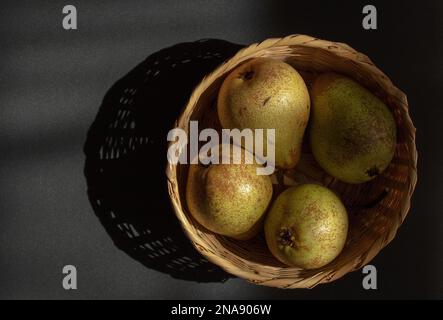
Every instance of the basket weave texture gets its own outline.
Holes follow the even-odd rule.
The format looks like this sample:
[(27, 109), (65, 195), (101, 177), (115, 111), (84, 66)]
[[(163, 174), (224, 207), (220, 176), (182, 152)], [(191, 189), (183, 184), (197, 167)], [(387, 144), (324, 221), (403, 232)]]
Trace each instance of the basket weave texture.
[(300, 72), (309, 87), (316, 75), (323, 72), (332, 71), (347, 75), (366, 87), (386, 103), (393, 113), (397, 123), (397, 142), (395, 154), (391, 164), (384, 172), (372, 181), (358, 185), (350, 185), (338, 181), (324, 172), (315, 162), (309, 151), (304, 151), (300, 165), (294, 170), (285, 171), (276, 189), (280, 189), (303, 182), (315, 181), (324, 185), (336, 192), (341, 198), (349, 212), (350, 228), (345, 248), (335, 260), (322, 268), (310, 270), (284, 266), (269, 253), (262, 233), (250, 241), (240, 241), (221, 236), (208, 231), (194, 220), (188, 211), (185, 199), (185, 191), (188, 166), (180, 164), (176, 165), (167, 163), (166, 170), (169, 194), (176, 214), (193, 245), (210, 261), (232, 274), (257, 284), (282, 288), (310, 288), (322, 283), (334, 281), (351, 271), (356, 270), (369, 263), (394, 237), (408, 212), (417, 177), (417, 155), (415, 143), (415, 129), (409, 115), (407, 99), (404, 93), (394, 86), (389, 78), (373, 64), (367, 56), (356, 51), (346, 44), (322, 40), (303, 35), (294, 35), (283, 38), (271, 39), (242, 49), (233, 57), (204, 78), (195, 89), (175, 125), (187, 132), (190, 120), (198, 120), (203, 124), (200, 128), (209, 127), (220, 128), (217, 118), (215, 102), (219, 88), (225, 76), (238, 65), (252, 58), (261, 57), (269, 57), (282, 60), (290, 64)]

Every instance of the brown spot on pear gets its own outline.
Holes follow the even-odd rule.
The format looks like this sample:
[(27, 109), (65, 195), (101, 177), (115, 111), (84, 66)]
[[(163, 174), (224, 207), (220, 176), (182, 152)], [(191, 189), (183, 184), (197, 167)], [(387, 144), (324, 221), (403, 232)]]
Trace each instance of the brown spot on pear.
[(267, 244), (272, 254), (279, 260), (288, 265), (308, 269), (314, 269), (319, 268), (331, 262), (339, 255), (343, 248), (347, 237), (348, 229), (348, 217), (345, 207), (337, 196), (330, 190), (322, 186), (311, 184), (306, 184), (295, 187), (291, 187), (279, 195), (271, 207), (265, 221), (265, 234)]
[[(219, 92), (217, 105), (218, 115), (223, 128), (252, 129), (275, 129), (275, 162), (278, 167), (285, 168), (293, 168), (299, 160), (303, 135), (309, 118), (310, 106), (309, 92), (303, 79), (293, 67), (283, 61), (267, 58), (256, 58), (241, 64), (228, 75), (223, 82)], [(263, 150), (266, 154), (266, 143)]]

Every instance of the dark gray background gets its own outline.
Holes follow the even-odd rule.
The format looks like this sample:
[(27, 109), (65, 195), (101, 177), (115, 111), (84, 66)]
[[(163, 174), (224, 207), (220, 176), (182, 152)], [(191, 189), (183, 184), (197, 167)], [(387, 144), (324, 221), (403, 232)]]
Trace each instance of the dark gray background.
[[(378, 31), (366, 31), (361, 28), (363, 2), (355, 1), (202, 1), (131, 1), (26, 1), (2, 2), (0, 10), (0, 269), (0, 298), (136, 298), (151, 299), (174, 298), (222, 298), (443, 298), (443, 215), (441, 208), (443, 182), (441, 139), (443, 62), (442, 25), (439, 21), (443, 3), (434, 1), (415, 1), (412, 5), (400, 1), (371, 1), (378, 7), (379, 27)], [(417, 128), (417, 141), (419, 153), (419, 181), (410, 212), (396, 239), (373, 260), (379, 274), (379, 291), (364, 291), (361, 285), (362, 273), (355, 272), (334, 283), (311, 290), (280, 290), (256, 286), (239, 279), (232, 279), (223, 284), (202, 284), (174, 279), (166, 275), (146, 268), (116, 248), (93, 213), (87, 198), (83, 171), (84, 159), (82, 148), (88, 128), (95, 116), (103, 96), (111, 85), (150, 53), (179, 42), (196, 40), (204, 37), (219, 38), (244, 44), (293, 33), (302, 33), (346, 43), (367, 54), (408, 95), (412, 117)], [(62, 267), (67, 264), (75, 264), (79, 273), (78, 291), (64, 291), (61, 285)], [(75, 4), (78, 10), (78, 31), (65, 31), (62, 27), (62, 7), (67, 4)]]

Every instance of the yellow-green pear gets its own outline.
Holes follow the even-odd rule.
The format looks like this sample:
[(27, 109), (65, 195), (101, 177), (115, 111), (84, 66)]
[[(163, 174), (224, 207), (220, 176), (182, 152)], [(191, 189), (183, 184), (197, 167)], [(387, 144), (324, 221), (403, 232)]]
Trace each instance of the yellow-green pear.
[[(232, 129), (275, 129), (275, 163), (277, 167), (286, 168), (293, 168), (299, 160), (303, 135), (309, 118), (310, 106), (309, 92), (303, 79), (293, 67), (283, 61), (267, 58), (255, 58), (242, 64), (232, 71), (224, 80), (219, 92), (217, 104), (218, 114), (222, 127)], [(263, 148), (266, 153), (266, 143)]]
[(308, 269), (320, 268), (335, 259), (343, 249), (346, 240), (348, 229), (348, 218), (346, 210), (340, 199), (329, 189), (315, 184), (306, 184), (287, 189), (277, 197), (270, 209), (265, 222), (265, 234), (267, 244), (272, 254), (279, 260), (288, 265)]
[[(192, 216), (203, 226), (213, 232), (234, 238), (244, 240), (252, 238), (262, 227), (263, 215), (267, 209), (272, 196), (272, 183), (269, 175), (257, 175), (257, 168), (261, 166), (255, 162), (248, 164), (244, 159), (238, 164), (233, 163), (233, 152), (252, 155), (236, 145), (231, 145), (231, 156), (223, 154), (220, 157), (220, 163), (207, 166), (192, 164), (189, 168), (186, 195), (187, 205)], [(230, 160), (228, 165), (222, 163), (227, 156)], [(222, 146), (217, 150), (222, 150)]]
[(315, 80), (311, 90), (312, 105), (310, 131), (311, 148), (315, 158), (322, 168), (334, 177), (344, 182), (355, 184), (365, 182), (374, 178), (387, 168), (393, 157), (396, 145), (396, 125), (392, 113), (382, 101), (368, 90), (350, 78), (334, 73), (326, 73), (321, 75)]

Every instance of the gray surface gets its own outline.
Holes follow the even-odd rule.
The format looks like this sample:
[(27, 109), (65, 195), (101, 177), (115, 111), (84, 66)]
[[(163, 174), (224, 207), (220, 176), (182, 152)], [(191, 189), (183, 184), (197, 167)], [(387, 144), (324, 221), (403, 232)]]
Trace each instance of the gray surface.
[[(340, 1), (322, 7), (317, 4), (299, 4), (295, 1), (283, 2), (277, 6), (273, 1), (166, 1), (110, 1), (106, 2), (76, 1), (79, 14), (79, 31), (64, 31), (61, 26), (63, 1), (43, 1), (2, 3), (0, 14), (1, 71), (0, 94), (0, 298), (145, 298), (150, 299), (173, 298), (360, 298), (443, 297), (442, 260), (443, 244), (441, 231), (443, 218), (440, 204), (442, 192), (442, 150), (437, 146), (442, 117), (441, 99), (442, 63), (441, 24), (437, 24), (442, 5), (424, 1), (420, 7), (405, 5), (389, 6), (378, 4), (381, 31), (368, 32), (361, 29), (361, 5), (354, 1), (346, 6)], [(223, 284), (201, 284), (177, 280), (146, 268), (116, 249), (93, 213), (87, 198), (83, 168), (82, 146), (88, 127), (94, 118), (104, 94), (110, 85), (152, 52), (175, 43), (208, 37), (246, 43), (292, 33), (303, 33), (348, 43), (369, 55), (409, 96), (411, 111), (417, 127), (420, 158), (420, 180), (410, 214), (395, 241), (373, 261), (379, 271), (379, 291), (365, 292), (361, 286), (362, 274), (356, 272), (333, 284), (310, 290), (278, 290), (259, 287), (235, 278)], [(68, 263), (77, 266), (79, 274), (78, 291), (64, 291), (61, 285), (61, 268)]]

